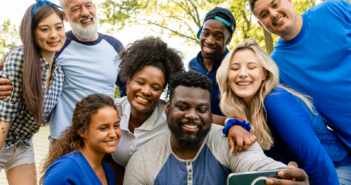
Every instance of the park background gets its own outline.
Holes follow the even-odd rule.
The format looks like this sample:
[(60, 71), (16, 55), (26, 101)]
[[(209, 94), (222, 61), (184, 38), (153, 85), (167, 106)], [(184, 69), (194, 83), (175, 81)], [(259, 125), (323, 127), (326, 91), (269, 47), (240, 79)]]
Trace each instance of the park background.
[[(228, 47), (230, 49), (247, 38), (252, 38), (257, 40), (259, 44), (267, 53), (271, 53), (278, 37), (271, 34), (260, 27), (255, 18), (251, 13), (249, 7), (248, 0), (229, 0), (225, 1), (221, 0), (94, 0), (100, 21), (100, 25), (99, 32), (111, 35), (121, 41), (125, 47), (137, 40), (147, 36), (161, 37), (169, 46), (176, 49), (182, 53), (182, 57), (186, 70), (190, 60), (196, 56), (200, 50), (199, 41), (196, 37), (197, 32), (201, 26), (206, 13), (216, 6), (229, 9), (233, 14), (237, 23), (235, 32), (232, 40)], [(21, 45), (19, 34), (19, 26), (25, 11), (35, 0), (7, 0), (0, 3), (0, 62), (9, 51), (16, 46)], [(42, 161), (46, 156), (48, 152), (48, 143), (49, 127), (42, 127), (38, 134), (34, 134), (34, 145), (36, 154), (37, 170), (40, 166)], [(301, 14), (308, 9), (318, 4), (322, 0), (292, 0), (297, 14)], [(7, 185), (4, 169), (0, 173), (0, 185)], [(71, 30), (70, 25), (65, 22), (65, 31)], [(59, 4), (59, 0), (51, 0), (54, 4)], [(115, 96), (119, 97), (118, 90), (115, 90)], [(38, 172), (38, 177), (42, 176)]]

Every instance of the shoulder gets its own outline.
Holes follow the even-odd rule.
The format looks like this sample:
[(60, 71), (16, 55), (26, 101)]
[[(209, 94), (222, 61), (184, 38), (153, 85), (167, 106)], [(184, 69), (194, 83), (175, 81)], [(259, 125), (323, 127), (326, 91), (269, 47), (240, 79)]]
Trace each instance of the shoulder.
[(272, 91), (266, 98), (264, 103), (266, 104), (267, 103), (271, 103), (273, 101), (281, 101), (287, 98), (293, 98), (292, 94), (290, 93), (286, 90), (280, 87), (275, 88), (277, 89), (272, 90)]
[[(326, 0), (322, 2), (311, 8), (304, 13), (303, 16), (306, 14), (310, 14), (312, 15), (319, 16), (321, 10), (325, 15), (325, 13), (330, 12), (331, 14), (345, 16), (345, 15), (349, 17), (351, 16), (351, 3), (345, 0)], [(315, 14), (312, 13), (314, 12)]]
[(75, 154), (71, 153), (70, 153), (58, 159), (51, 164), (47, 170), (45, 176), (43, 185), (55, 183), (62, 182), (62, 184), (67, 181), (79, 182), (82, 174), (78, 164), (75, 159)]
[(6, 65), (7, 66), (16, 66), (21, 65), (23, 64), (24, 54), (24, 50), (23, 46), (16, 48), (11, 51), (4, 60), (3, 63), (5, 68)]
[(99, 36), (104, 40), (108, 42), (111, 46), (115, 48), (116, 52), (120, 53), (124, 48), (123, 44), (117, 39), (111, 36), (105, 34), (99, 33)]

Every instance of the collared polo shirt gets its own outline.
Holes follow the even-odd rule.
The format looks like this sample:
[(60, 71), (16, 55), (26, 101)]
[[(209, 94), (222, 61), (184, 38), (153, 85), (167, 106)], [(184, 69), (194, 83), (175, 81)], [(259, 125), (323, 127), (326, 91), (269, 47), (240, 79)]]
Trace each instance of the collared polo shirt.
[(213, 64), (212, 69), (208, 72), (205, 66), (203, 65), (201, 51), (198, 53), (197, 57), (193, 58), (189, 63), (189, 69), (199, 72), (211, 79), (212, 83), (211, 103), (211, 110), (212, 114), (220, 115), (224, 115), (223, 114), (220, 109), (219, 105), (220, 101), (220, 95), (218, 83), (217, 84), (216, 78), (217, 70), (221, 64), (226, 55), (230, 52), (227, 48), (226, 50), (222, 57), (219, 61), (215, 61)]
[(151, 115), (139, 128), (135, 128), (133, 133), (131, 133), (128, 127), (131, 113), (131, 106), (126, 97), (124, 97), (119, 99), (115, 99), (115, 103), (117, 107), (120, 119), (120, 124), (122, 135), (120, 140), (117, 146), (117, 150), (112, 154), (114, 161), (123, 166), (126, 166), (132, 154), (136, 151), (148, 141), (165, 131), (168, 130), (167, 119), (164, 110), (165, 102), (161, 99)]

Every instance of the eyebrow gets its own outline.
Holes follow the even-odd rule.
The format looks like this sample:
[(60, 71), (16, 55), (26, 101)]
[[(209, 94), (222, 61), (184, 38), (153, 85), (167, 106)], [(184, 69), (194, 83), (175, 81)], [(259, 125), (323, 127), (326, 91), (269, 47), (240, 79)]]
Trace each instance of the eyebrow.
[[(49, 25), (38, 25), (38, 27), (48, 26), (49, 28)], [(59, 24), (64, 24), (61, 22), (59, 22), (55, 24), (55, 26)]]
[[(258, 63), (256, 62), (249, 62), (246, 64), (253, 64), (258, 65)], [(233, 63), (229, 66), (236, 65), (240, 65), (237, 63)]]
[[(259, 14), (261, 17), (261, 14), (265, 11), (267, 10), (266, 9), (262, 10)], [(270, 6), (277, 0), (272, 0), (269, 6)]]
[[(178, 100), (180, 101), (176, 101), (175, 104), (182, 103), (188, 105), (189, 105), (186, 101)], [(201, 103), (196, 107), (201, 106), (210, 106), (210, 104), (208, 103)]]
[[(217, 33), (223, 34), (224, 36), (224, 32), (220, 31), (214, 31)], [(203, 30), (210, 31), (208, 28), (203, 28)]]

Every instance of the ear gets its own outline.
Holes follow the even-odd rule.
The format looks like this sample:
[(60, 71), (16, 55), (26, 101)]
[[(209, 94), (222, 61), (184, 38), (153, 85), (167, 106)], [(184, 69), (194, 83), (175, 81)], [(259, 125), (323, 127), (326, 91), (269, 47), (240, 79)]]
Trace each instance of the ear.
[(262, 22), (258, 21), (256, 22), (263, 28), (264, 28), (261, 23)]
[(165, 113), (167, 117), (168, 113), (170, 105), (170, 101), (167, 101), (166, 105), (165, 106)]
[(227, 40), (226, 45), (229, 45), (231, 41), (232, 37), (232, 35), (230, 35)]
[(268, 73), (266, 69), (264, 69), (264, 78), (265, 80), (267, 76), (267, 72)]
[(66, 15), (65, 11), (62, 11), (64, 20), (66, 22), (68, 22), (67, 13)]
[(128, 90), (130, 82), (130, 80), (128, 80), (126, 86), (126, 92)]
[(85, 133), (81, 133), (83, 132), (81, 130), (77, 130), (77, 133), (81, 136), (79, 137), (85, 138)]

